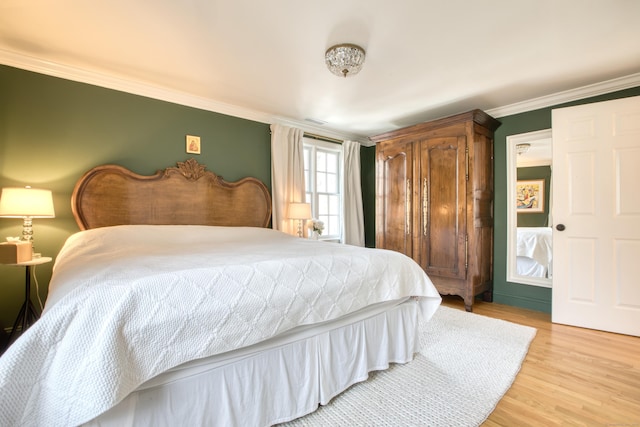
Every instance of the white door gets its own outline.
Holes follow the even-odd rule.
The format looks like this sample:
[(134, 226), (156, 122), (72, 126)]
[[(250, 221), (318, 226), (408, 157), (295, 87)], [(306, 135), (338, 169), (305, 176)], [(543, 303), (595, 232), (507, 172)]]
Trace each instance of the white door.
[(553, 197), (553, 229), (554, 272), (552, 294), (552, 322), (633, 335), (640, 336), (640, 191), (640, 96), (553, 110), (552, 115), (554, 180)]

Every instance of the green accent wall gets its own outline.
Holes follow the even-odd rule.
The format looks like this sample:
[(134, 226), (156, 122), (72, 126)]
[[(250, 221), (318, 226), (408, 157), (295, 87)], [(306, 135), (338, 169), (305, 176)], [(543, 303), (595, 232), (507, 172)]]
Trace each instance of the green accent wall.
[[(90, 168), (103, 164), (119, 164), (139, 174), (148, 175), (192, 157), (229, 182), (251, 175), (270, 185), (270, 125), (144, 97), (0, 65), (0, 187), (29, 185), (53, 190), (56, 217), (52, 219), (34, 219), (34, 244), (36, 251), (55, 258), (67, 237), (79, 230), (72, 216), (70, 200), (76, 181)], [(0, 331), (12, 326), (24, 299), (24, 268), (0, 266)], [(19, 219), (0, 218), (0, 239), (21, 235), (22, 223)], [(53, 262), (36, 267), (40, 298), (45, 300)], [(200, 155), (186, 154), (186, 135), (201, 136), (202, 151)], [(32, 295), (35, 303), (36, 294), (34, 289)]]
[(499, 118), (502, 124), (495, 133), (494, 155), (495, 173), (494, 234), (494, 302), (546, 312), (551, 312), (551, 289), (508, 282), (506, 281), (507, 235), (507, 198), (506, 183), (507, 179), (506, 162), (506, 140), (507, 136), (552, 128), (552, 120), (551, 113), (552, 109), (640, 95), (640, 87), (629, 89), (595, 97), (588, 98), (547, 108)]
[(370, 147), (361, 147), (361, 182), (363, 197), (363, 210), (365, 226), (365, 247), (375, 247), (375, 163), (376, 153), (375, 146)]

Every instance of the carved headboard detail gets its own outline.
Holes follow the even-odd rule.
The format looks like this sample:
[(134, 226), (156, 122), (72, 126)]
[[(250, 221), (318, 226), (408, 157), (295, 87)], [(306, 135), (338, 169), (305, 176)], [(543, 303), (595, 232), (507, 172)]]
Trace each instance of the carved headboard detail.
[(150, 176), (139, 175), (119, 165), (104, 165), (93, 168), (84, 174), (76, 184), (72, 197), (72, 211), (81, 230), (116, 225), (139, 224), (160, 224), (242, 226), (268, 227), (271, 215), (271, 198), (267, 188), (259, 179), (248, 177), (235, 182), (228, 182), (191, 158), (184, 162), (178, 162), (176, 167), (169, 167)]

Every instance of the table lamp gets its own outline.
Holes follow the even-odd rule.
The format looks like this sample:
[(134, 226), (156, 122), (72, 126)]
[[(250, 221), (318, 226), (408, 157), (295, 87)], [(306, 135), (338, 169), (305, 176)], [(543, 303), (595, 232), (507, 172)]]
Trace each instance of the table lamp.
[(23, 225), (22, 240), (31, 242), (33, 246), (33, 239), (32, 218), (53, 218), (55, 215), (52, 197), (52, 192), (49, 190), (32, 188), (28, 186), (23, 188), (17, 188), (13, 187), (3, 188), (0, 198), (0, 217), (17, 218), (23, 218)]
[(298, 220), (298, 226), (297, 231), (298, 237), (302, 237), (302, 221), (306, 220), (311, 218), (311, 207), (309, 203), (289, 203), (289, 213), (288, 218)]

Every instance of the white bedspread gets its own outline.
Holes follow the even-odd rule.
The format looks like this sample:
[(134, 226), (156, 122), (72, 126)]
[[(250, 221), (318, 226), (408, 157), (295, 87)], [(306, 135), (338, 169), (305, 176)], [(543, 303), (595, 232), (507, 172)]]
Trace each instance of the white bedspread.
[(143, 382), (168, 369), (185, 362), (256, 343), (300, 325), (334, 319), (370, 304), (410, 296), (420, 296), (424, 317), (429, 318), (438, 306), (441, 297), (416, 262), (396, 252), (305, 240), (267, 229), (188, 226), (119, 226), (80, 232), (70, 237), (56, 260), (45, 311), (41, 319), (20, 337), (0, 359), (0, 425), (71, 426), (86, 422), (113, 406)]
[(525, 256), (535, 260), (547, 270), (552, 262), (552, 229), (549, 227), (517, 227), (517, 256)]

